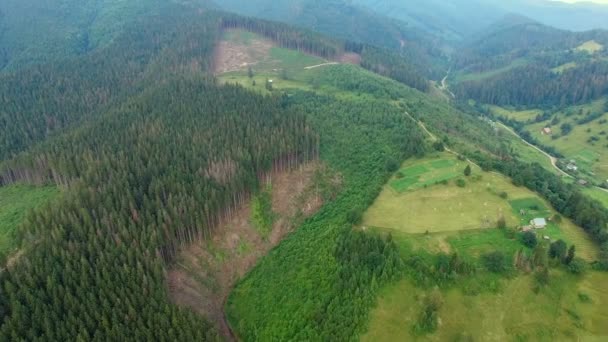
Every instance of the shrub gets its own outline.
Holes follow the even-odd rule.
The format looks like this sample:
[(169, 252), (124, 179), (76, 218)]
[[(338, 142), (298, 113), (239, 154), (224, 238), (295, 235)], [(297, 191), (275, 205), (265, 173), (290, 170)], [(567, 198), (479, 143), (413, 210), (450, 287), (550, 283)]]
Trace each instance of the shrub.
[(535, 248), (538, 243), (537, 237), (535, 233), (531, 231), (528, 231), (523, 234), (522, 239), (523, 244), (530, 248)]
[(555, 223), (559, 223), (558, 224), (562, 222), (562, 216), (558, 214), (555, 214), (552, 219)]
[(557, 241), (552, 243), (551, 243), (549, 251), (549, 256), (554, 259), (558, 259), (561, 260), (566, 256), (567, 250), (568, 249), (567, 244), (561, 239)]
[(505, 256), (503, 252), (499, 251), (487, 253), (482, 256), (484, 265), (490, 272), (497, 273), (504, 273), (507, 269), (507, 265)]
[(499, 229), (503, 229), (506, 228), (506, 221), (504, 217), (505, 216), (501, 216), (497, 221), (497, 226)]
[(568, 271), (574, 274), (580, 275), (585, 273), (587, 269), (587, 262), (580, 258), (574, 258), (570, 263), (568, 266)]
[(470, 176), (472, 171), (470, 165), (469, 166), (468, 164), (464, 170), (464, 175), (468, 177), (469, 176)]
[(427, 296), (424, 301), (423, 309), (417, 323), (415, 324), (414, 329), (418, 334), (422, 334), (431, 333), (437, 330), (438, 322), (438, 312), (443, 304), (443, 298), (441, 293), (438, 289), (434, 289), (432, 293)]
[(459, 187), (464, 188), (466, 185), (466, 183), (464, 179), (459, 179), (456, 181), (456, 185)]
[(507, 199), (508, 197), (508, 193), (504, 191), (503, 191), (498, 195), (503, 199)]

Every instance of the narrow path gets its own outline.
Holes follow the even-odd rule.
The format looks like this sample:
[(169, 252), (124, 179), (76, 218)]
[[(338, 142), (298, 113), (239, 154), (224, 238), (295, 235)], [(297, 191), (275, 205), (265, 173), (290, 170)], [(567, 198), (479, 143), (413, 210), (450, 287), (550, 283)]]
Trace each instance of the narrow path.
[(513, 129), (498, 121), (496, 122), (513, 135), (522, 141), (529, 146), (535, 149), (547, 157), (550, 161), (553, 167), (561, 173), (566, 176), (570, 178), (574, 178), (569, 174), (564, 171), (557, 166), (557, 158), (549, 154), (543, 150), (536, 146), (530, 143), (524, 139), (516, 132)]
[(320, 67), (331, 65), (335, 65), (340, 64), (337, 62), (326, 62), (328, 63), (324, 63), (316, 65), (305, 67), (303, 68), (307, 70), (308, 70)]
[(447, 72), (445, 77), (441, 80), (441, 84), (439, 88), (441, 90), (448, 93), (451, 97), (455, 99), (456, 97), (454, 93), (450, 91), (448, 87), (447, 80), (451, 72), (451, 67), (450, 67)]
[[(412, 120), (417, 123), (422, 130), (430, 137), (433, 142), (435, 142), (439, 140), (435, 135), (431, 133), (421, 121), (415, 119), (411, 114), (406, 111), (404, 113)], [(448, 147), (444, 145), (444, 147), (445, 151), (458, 157), (462, 155), (452, 150)], [(465, 158), (467, 162), (479, 168), (481, 168), (478, 164), (467, 158)]]

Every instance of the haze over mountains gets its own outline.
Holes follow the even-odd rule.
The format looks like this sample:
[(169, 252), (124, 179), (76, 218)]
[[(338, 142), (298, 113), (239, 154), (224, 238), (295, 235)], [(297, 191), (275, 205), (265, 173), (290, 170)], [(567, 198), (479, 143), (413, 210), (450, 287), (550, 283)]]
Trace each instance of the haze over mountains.
[(559, 1), (539, 0), (511, 0), (507, 1), (495, 0), (455, 0), (447, 1), (439, 0), (419, 1), (381, 0), (353, 0), (353, 3), (371, 8), (380, 13), (399, 19), (443, 36), (449, 39), (459, 39), (483, 29), (487, 26), (509, 13), (513, 13), (529, 17), (545, 24), (564, 29), (580, 31), (601, 28), (608, 28), (608, 6), (589, 2), (565, 3)]
[(606, 340), (608, 333), (608, 153), (608, 30), (586, 29), (604, 25), (605, 6), (526, 0), (0, 0), (0, 341), (365, 341)]

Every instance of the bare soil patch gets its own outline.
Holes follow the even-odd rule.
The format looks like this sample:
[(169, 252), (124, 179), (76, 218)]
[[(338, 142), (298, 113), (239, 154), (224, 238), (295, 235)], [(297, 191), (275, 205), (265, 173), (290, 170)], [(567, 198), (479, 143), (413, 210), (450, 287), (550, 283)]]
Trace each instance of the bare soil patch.
[(353, 53), (345, 53), (340, 56), (339, 60), (341, 63), (345, 63), (357, 65), (360, 65), (361, 61), (361, 57), (359, 54)]
[(265, 241), (250, 222), (251, 212), (249, 203), (236, 210), (232, 218), (218, 227), (209, 240), (201, 241), (185, 247), (180, 253), (176, 262), (167, 274), (170, 299), (178, 305), (189, 307), (214, 323), (222, 335), (228, 339), (234, 339), (224, 317), (224, 303), (235, 283), (247, 273), (256, 263), (258, 259), (266, 254), (307, 217), (316, 212), (322, 206), (322, 200), (315, 189), (313, 178), (316, 170), (321, 166), (317, 163), (308, 163), (293, 171), (276, 173), (271, 176), (272, 188), (272, 207), (276, 217), (271, 233)]
[(254, 65), (267, 58), (270, 54), (270, 49), (275, 45), (269, 40), (253, 39), (246, 44), (227, 41), (220, 41), (216, 46), (214, 54), (213, 71), (215, 74), (219, 74), (232, 71), (244, 70), (249, 66)]

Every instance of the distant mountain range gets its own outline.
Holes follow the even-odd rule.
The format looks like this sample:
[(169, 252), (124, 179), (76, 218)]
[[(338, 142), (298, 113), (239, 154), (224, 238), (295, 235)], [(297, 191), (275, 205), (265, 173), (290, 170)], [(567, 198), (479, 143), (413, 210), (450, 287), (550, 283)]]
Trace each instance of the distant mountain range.
[(589, 2), (569, 3), (547, 0), (452, 0), (448, 1), (440, 0), (413, 1), (391, 0), (353, 0), (352, 3), (370, 8), (380, 13), (406, 22), (448, 39), (461, 39), (485, 28), (509, 13), (523, 15), (547, 25), (566, 30), (581, 31), (599, 28), (608, 29), (608, 6)]

